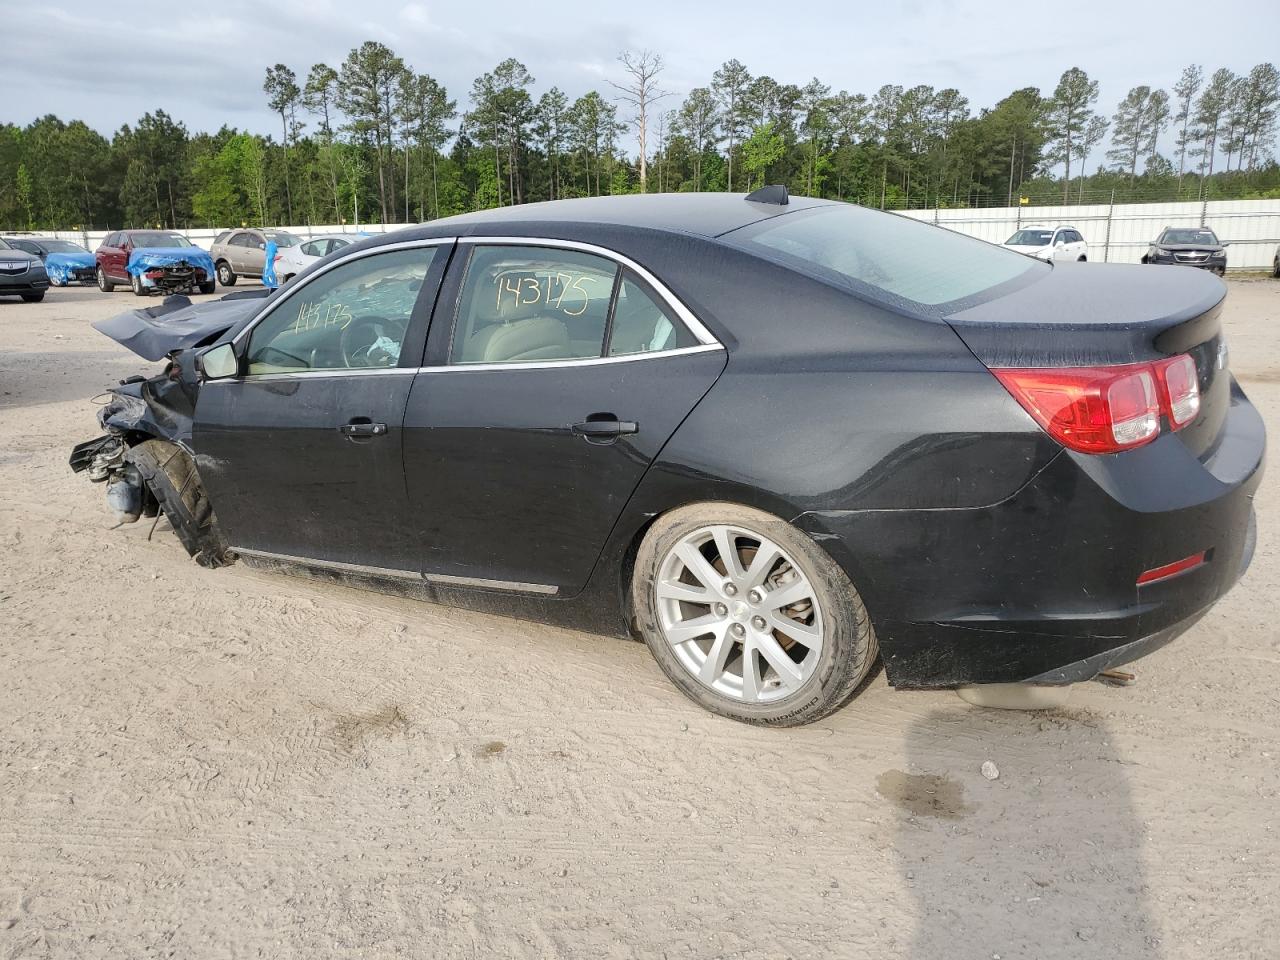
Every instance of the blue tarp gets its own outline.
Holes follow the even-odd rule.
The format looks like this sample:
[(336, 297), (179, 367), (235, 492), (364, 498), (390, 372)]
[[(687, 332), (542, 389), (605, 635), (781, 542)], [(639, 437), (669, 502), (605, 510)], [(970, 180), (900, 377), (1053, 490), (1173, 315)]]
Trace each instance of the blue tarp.
[(263, 286), (273, 289), (280, 285), (275, 271), (274, 263), (278, 250), (276, 241), (268, 239), (265, 244), (264, 257), (264, 267), (261, 279)]
[(135, 249), (130, 255), (127, 266), (127, 272), (132, 276), (139, 275), (152, 268), (172, 266), (185, 262), (196, 268), (205, 270), (206, 282), (213, 281), (215, 274), (214, 266), (209, 253), (200, 248), (194, 247), (148, 248)]
[(51, 281), (54, 285), (62, 286), (74, 280), (73, 272), (77, 269), (95, 267), (95, 258), (93, 254), (85, 252), (83, 253), (49, 253), (45, 261), (45, 267)]

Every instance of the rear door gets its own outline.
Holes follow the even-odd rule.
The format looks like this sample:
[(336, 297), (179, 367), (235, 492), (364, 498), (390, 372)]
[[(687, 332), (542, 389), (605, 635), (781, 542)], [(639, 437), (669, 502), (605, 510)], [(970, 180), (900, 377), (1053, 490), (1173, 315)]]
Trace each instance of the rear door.
[(426, 327), (453, 240), (431, 240), (376, 248), (336, 263), (286, 291), (235, 340), (241, 366), (238, 377), (203, 383), (197, 406), (192, 440), (201, 474), (227, 541), (239, 551), (399, 571), (414, 569), (417, 556), (406, 498), (402, 460), (402, 424), (406, 400), (421, 357)]
[(130, 235), (122, 231), (117, 237), (117, 242), (110, 250), (108, 256), (108, 274), (114, 279), (129, 281), (127, 269), (127, 265), (132, 246)]
[(514, 240), (460, 243), (433, 322), (427, 366), (415, 380), (405, 416), (405, 467), (411, 511), (417, 521), (421, 569), (428, 579), (450, 584), (573, 596), (585, 584), (614, 523), (654, 456), (723, 370), (727, 355), (700, 323), (644, 270), (604, 251), (577, 244)]

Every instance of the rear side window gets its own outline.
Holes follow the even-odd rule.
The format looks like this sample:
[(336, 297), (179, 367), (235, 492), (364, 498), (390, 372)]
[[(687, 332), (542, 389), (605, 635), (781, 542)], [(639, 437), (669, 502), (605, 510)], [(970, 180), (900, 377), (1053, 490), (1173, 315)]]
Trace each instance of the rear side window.
[(301, 251), (305, 254), (311, 256), (323, 256), (327, 242), (323, 240), (313, 240), (302, 244)]
[(649, 287), (629, 270), (625, 270), (618, 290), (609, 337), (608, 356), (619, 356), (696, 346), (697, 340), (673, 313)]
[(902, 216), (868, 210), (848, 204), (833, 204), (760, 221), (722, 236), (721, 240), (807, 273), (893, 303), (929, 308), (964, 300), (1038, 270), (1046, 271), (1052, 268), (1010, 250)]
[(611, 260), (577, 251), (526, 246), (479, 246), (474, 249), (468, 267), (453, 336), (450, 361), (455, 364), (520, 362), (601, 357), (618, 267)]
[(485, 246), (476, 246), (468, 264), (453, 334), (450, 356), (451, 364), (500, 363), (596, 359), (657, 352), (697, 346), (697, 339), (656, 292), (645, 281), (608, 258), (572, 250), (531, 246)]

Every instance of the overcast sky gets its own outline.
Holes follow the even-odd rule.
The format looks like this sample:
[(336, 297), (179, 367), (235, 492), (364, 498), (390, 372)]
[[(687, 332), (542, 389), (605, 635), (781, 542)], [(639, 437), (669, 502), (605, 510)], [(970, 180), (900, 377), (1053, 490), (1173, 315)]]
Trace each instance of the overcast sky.
[[(662, 53), (668, 67), (661, 80), (673, 107), (692, 86), (706, 84), (717, 65), (736, 56), (755, 74), (801, 85), (815, 75), (834, 89), (870, 94), (883, 84), (955, 86), (977, 111), (1017, 88), (1032, 85), (1048, 94), (1065, 68), (1079, 65), (1101, 84), (1100, 110), (1110, 116), (1117, 101), (1135, 84), (1170, 87), (1188, 62), (1243, 72), (1262, 61), (1280, 61), (1280, 2), (1276, 0), (1220, 0), (1216, 2), (1036, 0), (1005, 5), (977, 0), (911, 0), (901, 3), (782, 4), (749, 0), (723, 5), (651, 0), (635, 5), (580, 0), (419, 2), (380, 0), (220, 0), (214, 3), (78, 0), (0, 0), (0, 120), (24, 125), (46, 113), (83, 120), (106, 135), (150, 110), (163, 108), (193, 131), (229, 126), (279, 135), (278, 122), (266, 107), (261, 87), (265, 67), (283, 61), (304, 77), (311, 64), (324, 60), (336, 68), (350, 49), (368, 38), (386, 43), (416, 70), (436, 76), (465, 110), (472, 80), (510, 55), (522, 60), (536, 80), (534, 96), (554, 84), (573, 97), (595, 87), (608, 96), (607, 78), (620, 79), (615, 57), (620, 50), (647, 48)], [(785, 15), (804, 12), (803, 24)]]

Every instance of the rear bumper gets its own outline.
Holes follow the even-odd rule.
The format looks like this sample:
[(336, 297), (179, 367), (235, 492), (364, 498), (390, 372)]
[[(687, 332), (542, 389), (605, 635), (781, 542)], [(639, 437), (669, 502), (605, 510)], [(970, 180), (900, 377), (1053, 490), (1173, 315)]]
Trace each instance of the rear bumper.
[[(1252, 497), (1262, 476), (1265, 434), (1261, 418), (1237, 387), (1219, 440), (1211, 454), (1198, 460), (1176, 435), (1166, 435), (1147, 447), (1108, 458), (1062, 453), (1014, 495), (996, 504), (971, 509), (827, 511), (804, 514), (795, 522), (817, 539), (845, 569), (862, 594), (876, 628), (889, 682), (896, 687), (920, 688), (1006, 682), (1071, 683), (1146, 654), (1182, 634), (1237, 582), (1252, 558), (1256, 534)], [(1203, 565), (1165, 580), (1137, 586), (1140, 573), (1204, 551)]]

